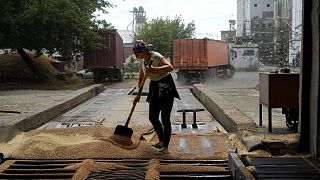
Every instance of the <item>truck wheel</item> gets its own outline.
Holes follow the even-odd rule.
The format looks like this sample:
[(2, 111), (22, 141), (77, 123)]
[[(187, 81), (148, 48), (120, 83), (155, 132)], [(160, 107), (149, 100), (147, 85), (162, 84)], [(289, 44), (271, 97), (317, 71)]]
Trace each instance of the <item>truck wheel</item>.
[(218, 77), (218, 73), (216, 68), (211, 68), (209, 73), (209, 77), (211, 81), (215, 81)]
[(286, 126), (291, 129), (297, 129), (298, 125), (298, 117), (299, 113), (296, 109), (292, 108), (288, 108), (288, 112), (285, 114), (286, 120)]
[(124, 72), (125, 71), (121, 70), (120, 77), (120, 81), (123, 81), (124, 77)]
[(179, 72), (176, 73), (177, 77), (177, 81), (181, 80), (181, 73)]
[(234, 67), (232, 65), (230, 69), (227, 70), (230, 70), (230, 74), (228, 74), (228, 78), (232, 78), (234, 76), (235, 72)]
[(222, 78), (224, 79), (228, 79), (228, 69), (226, 68), (223, 69), (223, 74)]
[(206, 72), (202, 72), (201, 75), (201, 83), (205, 84), (205, 83), (209, 82), (210, 79), (208, 71), (204, 71)]
[(95, 84), (99, 83), (100, 82), (99, 78), (98, 78), (94, 76), (94, 78), (93, 79)]
[(231, 69), (226, 69), (226, 76), (228, 79), (233, 77), (233, 73)]

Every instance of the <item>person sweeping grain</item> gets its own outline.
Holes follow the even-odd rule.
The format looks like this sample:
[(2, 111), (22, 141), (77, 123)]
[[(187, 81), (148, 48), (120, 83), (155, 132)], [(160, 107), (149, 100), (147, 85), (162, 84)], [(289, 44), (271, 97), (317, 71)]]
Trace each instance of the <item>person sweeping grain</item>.
[[(142, 40), (136, 40), (132, 50), (138, 60), (139, 58), (140, 62), (139, 78), (138, 85), (140, 87), (143, 78), (146, 73), (150, 77), (149, 92), (147, 97), (147, 101), (149, 104), (149, 119), (155, 130), (159, 140), (159, 142), (153, 145), (156, 148), (160, 149), (158, 153), (160, 155), (169, 153), (168, 147), (170, 142), (171, 134), (172, 131), (170, 118), (174, 100), (174, 98), (181, 99), (178, 93), (174, 82), (172, 76), (170, 72), (173, 71), (173, 66), (168, 62), (164, 56), (157, 52), (150, 50), (148, 45)], [(140, 100), (140, 96), (136, 96), (133, 101), (135, 103)], [(151, 60), (152, 62), (151, 66), (146, 66)], [(161, 111), (161, 123), (159, 117)]]

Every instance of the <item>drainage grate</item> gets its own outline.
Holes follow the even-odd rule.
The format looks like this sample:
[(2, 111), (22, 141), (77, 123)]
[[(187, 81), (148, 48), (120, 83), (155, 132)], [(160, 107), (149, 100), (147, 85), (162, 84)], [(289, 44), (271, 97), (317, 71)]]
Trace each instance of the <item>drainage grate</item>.
[[(64, 169), (68, 166), (73, 165), (82, 165), (76, 167), (88, 167), (87, 160), (5, 160), (3, 164), (0, 165), (0, 179), (71, 179), (81, 175), (81, 170), (75, 171), (77, 170)], [(225, 160), (161, 160), (159, 169), (160, 173), (160, 179), (228, 179), (226, 180), (232, 179), (228, 167), (228, 162)], [(109, 166), (108, 170), (99, 170), (93, 171), (85, 178), (90, 180), (99, 179), (121, 179), (125, 180), (130, 179), (145, 179), (146, 173), (148, 169), (149, 160), (145, 159), (95, 159), (90, 161), (91, 162), (96, 163), (103, 166), (111, 163), (114, 166)], [(212, 171), (212, 168), (217, 168), (221, 170)]]
[(94, 162), (109, 162), (116, 163), (123, 166), (124, 167), (118, 167), (115, 169), (110, 169), (107, 171), (92, 172), (89, 175), (86, 179), (90, 180), (101, 179), (107, 179), (128, 180), (126, 179), (132, 180), (136, 180), (145, 179), (148, 164), (149, 160), (142, 160), (129, 159), (125, 160), (101, 161), (98, 160)]
[[(312, 162), (305, 158), (301, 157), (268, 157), (264, 158), (243, 158), (244, 163), (248, 166), (254, 166), (255, 170), (254, 169), (253, 175), (258, 179), (273, 179), (277, 178), (296, 179), (320, 179), (320, 169), (313, 164)], [(319, 164), (319, 159), (318, 162)]]
[(80, 161), (70, 161), (48, 160), (7, 160), (0, 166), (0, 170), (4, 168), (4, 167), (8, 167), (6, 169), (1, 172), (0, 173), (0, 179), (71, 179), (76, 171), (77, 170), (70, 170), (62, 169), (72, 163), (77, 163)]
[[(7, 160), (2, 164), (0, 166), (0, 179), (72, 179), (76, 173), (80, 173), (75, 170), (69, 170), (64, 168), (70, 165), (79, 164), (84, 162), (84, 160)], [(143, 179), (145, 178), (148, 162), (148, 160), (114, 160), (92, 160), (96, 163), (112, 163), (118, 165), (117, 168), (111, 168), (105, 171), (91, 172), (86, 179)]]
[[(159, 162), (161, 167), (163, 168), (160, 167), (160, 179), (214, 179), (219, 179), (232, 180), (232, 177), (229, 171), (228, 165), (228, 161), (226, 160), (163, 160)], [(219, 169), (219, 170), (212, 171), (213, 168)]]
[(54, 121), (59, 122), (67, 123), (78, 122), (96, 122), (100, 121), (101, 117), (99, 116), (85, 116), (73, 115), (71, 116), (63, 115), (61, 116), (57, 117), (59, 118), (54, 119)]
[(56, 120), (57, 124), (55, 127), (56, 128), (64, 128), (75, 127), (86, 126), (90, 126), (101, 125), (105, 118), (103, 118), (96, 116), (61, 116), (54, 120), (55, 122)]
[(93, 122), (86, 122), (78, 123), (80, 122), (76, 122), (72, 123), (61, 123), (56, 126), (56, 128), (67, 128), (74, 127), (89, 126), (93, 126), (98, 125), (97, 123)]

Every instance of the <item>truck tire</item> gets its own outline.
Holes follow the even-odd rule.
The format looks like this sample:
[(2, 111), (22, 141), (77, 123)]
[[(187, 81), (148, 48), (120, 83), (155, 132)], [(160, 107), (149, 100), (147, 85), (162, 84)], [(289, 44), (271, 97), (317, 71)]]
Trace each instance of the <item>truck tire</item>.
[(117, 81), (123, 81), (123, 78), (124, 74), (122, 69), (119, 69), (116, 74), (116, 77)]
[(234, 67), (233, 66), (229, 66), (227, 70), (227, 78), (229, 78), (229, 79), (233, 77), (235, 73)]
[(177, 81), (180, 81), (181, 79), (182, 74), (179, 70), (176, 74), (177, 76)]
[(100, 79), (98, 77), (94, 76), (93, 79), (95, 84), (100, 83)]
[(217, 77), (217, 69), (215, 68), (210, 68), (209, 71), (208, 75), (209, 73), (209, 77), (207, 77), (211, 80), (209, 81), (215, 81)]

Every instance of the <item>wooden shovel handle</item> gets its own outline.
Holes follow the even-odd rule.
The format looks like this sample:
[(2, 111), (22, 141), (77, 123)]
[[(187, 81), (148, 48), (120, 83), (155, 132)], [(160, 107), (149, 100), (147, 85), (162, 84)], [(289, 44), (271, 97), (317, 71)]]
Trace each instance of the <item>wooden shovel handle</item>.
[[(148, 76), (147, 73), (145, 73), (142, 81), (139, 87), (139, 89), (137, 93), (137, 95), (136, 97), (142, 96), (141, 95), (143, 88), (143, 87)], [(137, 103), (137, 102), (136, 100), (133, 104), (133, 105), (129, 114), (126, 121), (125, 126), (128, 126), (129, 123), (135, 108), (135, 107)], [(152, 63), (153, 60), (150, 60), (148, 64), (148, 67), (150, 67)]]

